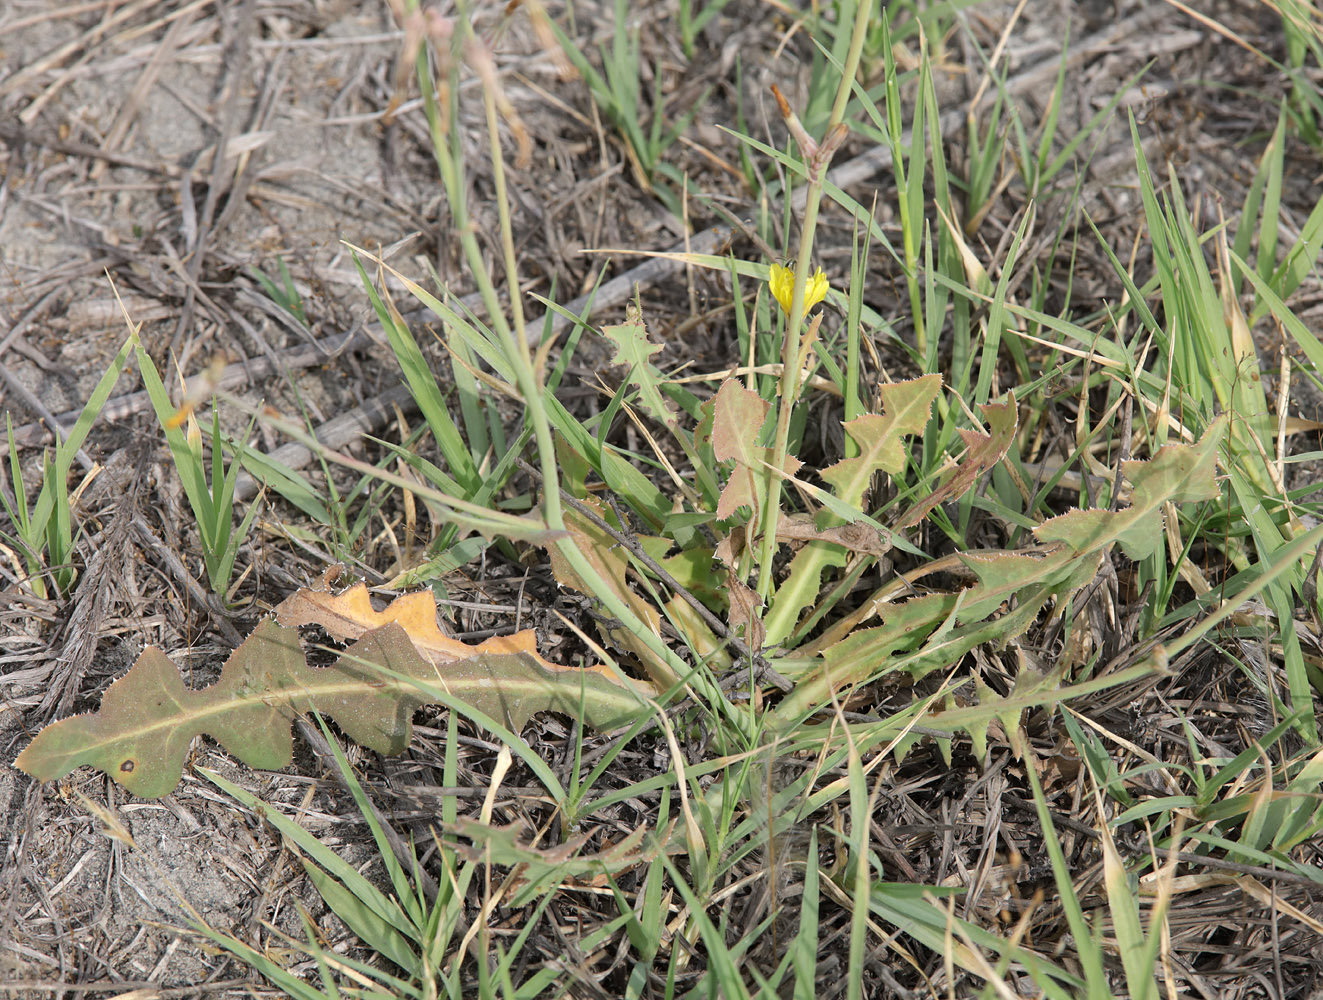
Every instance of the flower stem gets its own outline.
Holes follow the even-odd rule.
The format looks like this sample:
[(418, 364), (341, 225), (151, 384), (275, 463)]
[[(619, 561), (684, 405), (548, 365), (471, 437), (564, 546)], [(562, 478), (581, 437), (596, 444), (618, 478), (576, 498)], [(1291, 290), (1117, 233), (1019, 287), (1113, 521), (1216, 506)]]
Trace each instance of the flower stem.
[(813, 244), (826, 170), (832, 156), (848, 133), (843, 118), (865, 41), (872, 4), (867, 0), (858, 0), (850, 44), (824, 140), (819, 145), (807, 135), (778, 89), (773, 89), (788, 126), (800, 145), (807, 167), (807, 192), (795, 272), (794, 292), (783, 344), (779, 407), (771, 460), (772, 468), (767, 471), (757, 592), (765, 605), (770, 595), (781, 499), (781, 471), (785, 471), (790, 421), (800, 390), (801, 327), (804, 317), (804, 294), (811, 267)]

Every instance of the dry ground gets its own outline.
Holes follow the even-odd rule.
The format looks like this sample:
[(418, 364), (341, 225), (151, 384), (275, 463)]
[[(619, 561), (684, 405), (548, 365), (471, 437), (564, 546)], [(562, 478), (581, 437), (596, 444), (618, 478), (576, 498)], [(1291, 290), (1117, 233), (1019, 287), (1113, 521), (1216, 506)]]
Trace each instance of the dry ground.
[[(189, 374), (221, 355), (234, 390), (320, 424), (361, 406), (374, 432), (399, 439), (398, 378), (341, 239), (371, 248), (407, 241), (394, 261), (421, 278), (429, 260), (457, 292), (468, 291), (417, 106), (392, 109), (400, 37), (385, 5), (374, 0), (98, 1), (61, 7), (44, 0), (6, 0), (0, 15), (0, 393), (17, 429), (25, 472), (35, 475), (48, 419), (76, 411), (126, 335), (106, 275), (113, 278), (159, 365), (172, 355)], [(192, 775), (162, 801), (136, 801), (86, 769), (47, 787), (0, 765), (0, 991), (23, 996), (108, 996), (140, 987), (165, 995), (248, 995), (264, 989), (246, 970), (185, 932), (180, 896), (205, 919), (255, 944), (268, 941), (264, 920), (297, 934), (296, 902), (306, 905), (332, 941), (342, 932), (270, 828)], [(282, 528), (297, 512), (269, 499), (238, 565), (247, 573), (229, 613), (207, 598), (195, 534), (155, 421), (127, 374), (88, 443), (83, 472), (100, 467), (79, 501), (78, 583), (67, 600), (38, 600), (18, 583), (6, 550), (0, 568), (0, 758), (6, 766), (44, 723), (90, 707), (147, 643), (167, 650), (201, 686), (268, 606), (319, 574), (332, 556), (325, 539), (295, 543)], [(1236, 209), (1276, 115), (1277, 77), (1260, 59), (1172, 7), (1157, 3), (1057, 3), (1029, 2), (1007, 42), (1013, 87), (1030, 127), (1042, 113), (1068, 18), (1074, 53), (1062, 131), (1086, 121), (1138, 67), (1156, 60), (1145, 83), (1127, 95), (1154, 165), (1169, 158), (1210, 221)], [(572, 299), (595, 281), (602, 258), (580, 253), (590, 247), (672, 248), (686, 227), (640, 188), (614, 136), (600, 124), (582, 83), (565, 79), (518, 15), (499, 32), (500, 71), (535, 144), (532, 167), (514, 178), (515, 229), (528, 290)], [(879, 807), (880, 850), (894, 879), (938, 882), (976, 871), (993, 878), (981, 905), (990, 914), (1046, 884), (1040, 833), (1015, 761), (1003, 750), (984, 771), (966, 753), (949, 772), (923, 748), (897, 769)], [(751, 219), (758, 208), (730, 169), (737, 148), (715, 124), (732, 121), (741, 99), (754, 134), (778, 133), (767, 85), (803, 96), (806, 50), (769, 3), (736, 0), (699, 42), (701, 56), (689, 64), (674, 37), (672, 2), (635, 5), (649, 64), (660, 67), (669, 108), (685, 109), (710, 85), (710, 101), (668, 158), (734, 215)], [(1189, 961), (1188, 996), (1323, 996), (1323, 965), (1315, 936), (1229, 888), (1210, 888), (1178, 901), (1171, 930)], [(1159, 755), (1183, 742), (1171, 705), (1200, 709), (1206, 737), (1237, 747), (1268, 723), (1219, 662), (1206, 657), (1172, 685), (1125, 706), (1095, 706), (1112, 728)], [(667, 345), (666, 365), (730, 366), (733, 337), (720, 281), (653, 269), (638, 273), (647, 319)], [(270, 801), (307, 804), (306, 825), (359, 864), (373, 856), (363, 819), (306, 742), (285, 774), (247, 772), (203, 740), (195, 757)], [(510, 626), (515, 611), (540, 623), (556, 598), (545, 569), (488, 565), (446, 582), (459, 635)], [(1114, 248), (1128, 254), (1140, 225), (1129, 140), (1120, 121), (1094, 144), (1079, 199)], [(424, 714), (417, 746), (399, 761), (362, 760), (382, 810), (422, 838), (439, 795), (440, 723)], [(960, 163), (965, 110), (979, 80), (970, 37), (990, 52), (1010, 12), (993, 2), (966, 12), (965, 31), (940, 40), (942, 107), (955, 111), (948, 156)], [(838, 158), (854, 195), (890, 223), (890, 175), (867, 145), (854, 141)], [(397, 510), (387, 506), (353, 554), (359, 572), (378, 584), (401, 569)], [(1263, 4), (1215, 0), (1205, 10), (1266, 52), (1281, 56), (1280, 25)], [(1291, 147), (1283, 219), (1296, 228), (1316, 200), (1319, 166), (1312, 150)], [(1109, 266), (1082, 235), (1072, 295), (1080, 311), (1119, 294)], [(301, 329), (264, 297), (250, 269), (273, 273), (281, 256), (301, 290), (310, 327)], [(494, 750), (479, 734), (466, 737), (460, 796), (476, 813)], [(1023, 203), (1012, 187), (979, 233), (991, 262)], [(534, 780), (515, 771), (502, 789), (500, 816), (540, 818), (546, 804), (519, 796)], [(824, 264), (838, 275), (848, 261), (850, 220), (830, 216), (822, 232)], [(570, 913), (537, 936), (533, 961), (575, 954)], [(1067, 851), (1085, 880), (1096, 861), (1092, 827), (1064, 822)], [(889, 314), (903, 316), (892, 264), (879, 259), (868, 300)], [(117, 812), (133, 836), (134, 850), (103, 837), (79, 796)], [(824, 919), (824, 982), (841, 981), (840, 915)], [(588, 377), (598, 348), (588, 344), (568, 383), (576, 406), (597, 405)], [(543, 719), (526, 734), (555, 761), (569, 738), (561, 720)], [(621, 759), (632, 780), (667, 764), (666, 754), (646, 743)], [(1280, 879), (1275, 891), (1308, 913), (1323, 915), (1318, 888)], [(608, 4), (578, 2), (577, 32), (586, 40), (605, 31)], [(471, 183), (481, 231), (494, 232), (488, 176), (476, 165)], [(576, 986), (576, 996), (614, 995), (608, 955)], [(878, 995), (901, 995), (903, 985), (878, 954), (870, 976)], [(1070, 209), (1069, 190), (1039, 206), (1042, 234)], [(595, 323), (619, 318), (626, 280), (596, 308)], [(1306, 286), (1296, 312), (1317, 328), (1323, 298)], [(648, 819), (643, 802), (603, 820), (627, 829)], [(1060, 816), (1080, 814), (1064, 774), (1055, 791)], [(694, 200), (689, 223), (697, 233), (723, 220)], [(1300, 391), (1293, 413), (1322, 420), (1318, 399)], [(483, 22), (496, 29), (500, 5), (485, 4)], [(258, 431), (262, 448), (281, 444), (273, 431)], [(608, 276), (624, 275), (634, 262), (618, 258)], [(736, 253), (758, 253), (736, 232)], [(1006, 867), (1015, 850), (1027, 867)]]

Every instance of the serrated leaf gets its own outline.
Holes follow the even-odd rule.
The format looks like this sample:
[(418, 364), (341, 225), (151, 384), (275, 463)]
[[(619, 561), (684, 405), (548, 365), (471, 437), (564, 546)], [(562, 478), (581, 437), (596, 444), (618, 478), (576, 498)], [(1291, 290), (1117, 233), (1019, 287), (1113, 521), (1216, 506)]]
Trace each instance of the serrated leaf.
[(766, 634), (760, 615), (762, 603), (756, 592), (744, 584), (733, 570), (728, 570), (726, 581), (729, 604), (729, 623), (735, 634), (742, 636), (750, 650), (756, 655), (761, 652)]
[(712, 426), (711, 437), (714, 457), (720, 462), (734, 460), (735, 464), (718, 500), (717, 517), (723, 520), (733, 516), (741, 506), (749, 506), (753, 512), (753, 522), (758, 524), (765, 488), (765, 480), (761, 463), (767, 459), (769, 449), (756, 443), (771, 405), (732, 379), (727, 379), (721, 386), (712, 404)]
[(1063, 684), (1064, 665), (1042, 673), (1022, 664), (1009, 694), (1003, 695), (980, 683), (976, 685), (977, 703), (948, 710), (931, 711), (925, 715), (921, 724), (926, 728), (954, 734), (960, 730), (986, 738), (988, 726), (994, 718), (1001, 722), (1014, 747), (1021, 744), (1014, 736), (1025, 711), (1051, 706), (1141, 680), (1157, 670), (1151, 662), (1145, 661), (1120, 670), (1071, 685)]
[[(803, 610), (813, 606), (818, 597), (823, 573), (830, 569), (839, 569), (846, 565), (849, 548), (846, 543), (832, 539), (834, 544), (808, 545), (795, 554), (787, 569), (785, 577), (774, 593), (766, 618), (764, 640), (774, 645), (781, 644), (799, 619)], [(841, 527), (825, 529), (824, 533), (836, 533), (852, 529), (861, 529), (864, 536), (875, 542), (880, 537), (864, 525), (849, 525)], [(777, 540), (784, 540), (786, 536), (781, 530), (783, 519), (778, 523)], [(814, 531), (812, 517), (807, 517), (807, 526)]]
[[(411, 680), (443, 688), (449, 695), (518, 731), (538, 711), (559, 711), (576, 716), (593, 728), (610, 729), (631, 721), (640, 711), (639, 697), (603, 671), (558, 667), (537, 656), (532, 630), (472, 647), (444, 636), (436, 629), (434, 600), (428, 591), (376, 613), (357, 588), (338, 598), (305, 590), (282, 606), (288, 619), (315, 622), (340, 638), (358, 638), (331, 667), (313, 667), (306, 664), (296, 629), (265, 619), (229, 657), (216, 683), (199, 691), (188, 689), (174, 663), (161, 651), (148, 647), (129, 671), (106, 691), (99, 711), (62, 720), (44, 728), (14, 763), (39, 780), (53, 780), (82, 765), (96, 766), (136, 795), (151, 798), (168, 794), (179, 782), (185, 755), (194, 736), (209, 734), (247, 765), (271, 770), (288, 766), (292, 759), (291, 723), (298, 715), (316, 710), (334, 719), (351, 739), (384, 755), (400, 754), (411, 740), (413, 710), (433, 700)], [(429, 601), (432, 615), (430, 631), (419, 617)], [(418, 642), (409, 632), (419, 627)]]
[(882, 556), (892, 547), (893, 535), (863, 522), (866, 516), (862, 508), (864, 495), (876, 471), (901, 472), (905, 464), (904, 434), (917, 433), (926, 426), (932, 401), (940, 387), (940, 376), (932, 375), (910, 382), (881, 386), (883, 413), (862, 416), (843, 425), (863, 453), (837, 463), (822, 473), (837, 495), (814, 489), (805, 490), (823, 502), (825, 508), (814, 517), (783, 518), (778, 521), (778, 540), (790, 538), (809, 540), (810, 544), (795, 556), (789, 577), (778, 587), (765, 621), (768, 643), (778, 645), (791, 635), (804, 612), (815, 604), (824, 571), (844, 565), (846, 553)]
[(1075, 510), (1046, 521), (1034, 531), (1041, 542), (1059, 542), (1079, 554), (1117, 542), (1132, 561), (1141, 559), (1155, 552), (1163, 537), (1163, 502), (1179, 503), (1214, 499), (1220, 494), (1214, 478), (1216, 457), (1227, 423), (1225, 415), (1213, 422), (1196, 445), (1165, 445), (1148, 461), (1124, 461), (1121, 471), (1132, 484), (1130, 505), (1118, 511), (1094, 510)]
[(975, 702), (963, 705), (948, 701), (944, 710), (930, 714), (924, 722), (933, 721), (936, 728), (948, 729), (953, 733), (960, 728), (969, 734), (977, 757), (982, 760), (986, 753), (989, 726), (995, 721), (999, 722), (1012, 746), (1018, 747), (1021, 743), (1012, 737), (1020, 728), (1020, 720), (1026, 708), (1052, 702), (1054, 694), (1060, 700), (1061, 670), (1043, 674), (1022, 664), (1009, 695), (1004, 696), (990, 687), (981, 677), (974, 677)]
[[(1109, 545), (1119, 541), (1129, 557), (1140, 558), (1156, 550), (1162, 538), (1162, 504), (1210, 499), (1219, 495), (1214, 477), (1216, 458), (1227, 425), (1224, 417), (1211, 424), (1198, 444), (1165, 446), (1150, 460), (1125, 463), (1124, 470), (1132, 485), (1130, 505), (1120, 511), (1076, 511), (1047, 521), (1036, 530), (1044, 550), (1029, 552), (966, 553), (961, 557), (979, 581), (957, 594), (934, 594), (879, 608), (883, 626), (859, 630), (822, 651), (822, 666), (807, 673), (774, 711), (774, 725), (793, 725), (845, 687), (866, 683), (901, 668), (917, 678), (952, 665), (972, 649), (988, 641), (1005, 642), (1026, 630), (1050, 599), (1059, 602), (1093, 580)], [(956, 709), (946, 714), (981, 743), (992, 718), (1001, 717), (1010, 734), (1018, 723), (1019, 704), (1042, 700), (1045, 681), (1026, 671), (1014, 694), (990, 714), (982, 707)], [(1014, 602), (999, 618), (989, 618), (1014, 598)], [(990, 426), (1006, 416), (994, 412), (989, 418)]]
[[(1026, 631), (1047, 601), (1073, 592), (1094, 580), (1104, 550), (1101, 544), (1078, 554), (1065, 545), (1046, 553), (1005, 552), (965, 554), (961, 559), (976, 573), (980, 582), (956, 594), (933, 594), (878, 609), (884, 621), (883, 627), (859, 630), (823, 652), (823, 668), (805, 677), (775, 712), (787, 724), (826, 701), (832, 691), (866, 682), (900, 668), (917, 678), (938, 669), (947, 669), (973, 648), (989, 641), (1004, 642)], [(1013, 597), (1017, 602), (1013, 609), (996, 619), (987, 619)]]
[(1047, 588), (1044, 597), (1069, 593), (1091, 580), (1107, 546), (1118, 542), (1129, 559), (1141, 559), (1155, 552), (1163, 537), (1163, 503), (1213, 499), (1219, 495), (1214, 476), (1217, 452), (1225, 431), (1225, 417), (1211, 424), (1197, 445), (1164, 445), (1151, 460), (1124, 462), (1123, 471), (1132, 484), (1130, 504), (1120, 510), (1074, 510), (1046, 521), (1034, 530), (1039, 540), (1059, 547), (1046, 553), (1003, 552), (986, 554), (970, 553), (960, 557), (979, 577), (979, 584), (965, 591), (964, 621), (987, 615), (1017, 593), (1032, 585)]
[(817, 706), (827, 703), (834, 693), (875, 679), (890, 670), (889, 663), (899, 651), (914, 649), (930, 634), (934, 626), (950, 614), (957, 598), (950, 594), (930, 594), (886, 607), (880, 611), (883, 625), (854, 631), (850, 636), (823, 651), (820, 666), (805, 676), (776, 708), (775, 715), (782, 724), (794, 724)]
[(601, 332), (616, 348), (612, 363), (630, 366), (628, 380), (639, 390), (639, 406), (650, 416), (672, 429), (677, 429), (679, 421), (678, 409), (662, 394), (660, 387), (664, 377), (651, 361), (651, 357), (662, 349), (662, 345), (650, 341), (638, 304), (632, 302), (627, 305), (625, 323), (603, 327)]
[(529, 628), (507, 636), (494, 636), (475, 646), (445, 635), (437, 626), (437, 608), (434, 594), (427, 590), (401, 595), (380, 611), (374, 610), (366, 585), (360, 582), (339, 594), (323, 589), (302, 588), (277, 606), (274, 613), (278, 623), (287, 626), (319, 625), (338, 641), (353, 641), (372, 631), (394, 623), (401, 626), (419, 653), (436, 667), (470, 658), (475, 654), (528, 655), (547, 671), (577, 671), (587, 669), (615, 682), (615, 675), (599, 664), (584, 669), (563, 667), (545, 660), (537, 653), (535, 632)]
[(941, 376), (934, 373), (909, 381), (881, 385), (880, 390), (883, 410), (882, 414), (867, 414), (844, 423), (844, 427), (861, 450), (858, 456), (842, 460), (822, 471), (822, 478), (831, 485), (836, 496), (853, 507), (862, 509), (864, 495), (875, 473), (881, 470), (895, 476), (905, 469), (906, 452), (901, 439), (903, 435), (922, 433), (928, 422), (932, 404), (941, 388)]
[(1006, 401), (985, 404), (979, 407), (988, 426), (988, 434), (963, 428), (958, 431), (966, 445), (966, 454), (954, 473), (927, 497), (914, 506), (894, 527), (898, 531), (916, 524), (940, 503), (964, 495), (985, 472), (1003, 459), (1015, 437), (1018, 421), (1015, 397), (1011, 392)]
[(1085, 582), (1092, 578), (1097, 568), (1100, 555), (1088, 561), (1082, 560), (1065, 548), (1047, 554), (1018, 552), (963, 553), (960, 558), (978, 577), (979, 583), (965, 590), (962, 616), (967, 622), (992, 614), (1005, 602), (1031, 586), (1049, 586), (1079, 576)]
[(880, 556), (887, 554), (892, 549), (891, 534), (882, 532), (866, 522), (861, 521), (828, 527), (819, 527), (815, 516), (804, 514), (789, 514), (779, 519), (777, 526), (777, 541), (828, 542), (841, 547), (844, 552)]

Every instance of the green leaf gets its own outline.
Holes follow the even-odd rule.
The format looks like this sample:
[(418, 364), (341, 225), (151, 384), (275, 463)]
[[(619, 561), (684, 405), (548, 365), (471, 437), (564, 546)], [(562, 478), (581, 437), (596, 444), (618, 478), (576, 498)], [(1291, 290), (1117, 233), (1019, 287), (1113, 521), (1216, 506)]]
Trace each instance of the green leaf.
[(1116, 541), (1131, 560), (1139, 560), (1153, 553), (1161, 543), (1163, 519), (1161, 507), (1166, 501), (1177, 503), (1214, 499), (1220, 495), (1214, 476), (1216, 453), (1221, 444), (1227, 421), (1223, 416), (1208, 427), (1198, 445), (1164, 445), (1151, 460), (1122, 462), (1122, 471), (1132, 484), (1131, 503), (1121, 511), (1093, 510), (1075, 510), (1051, 519), (1038, 527), (1034, 532), (1042, 543), (1060, 542), (1078, 553), (1092, 551)]
[(661, 373), (651, 362), (651, 356), (663, 349), (661, 345), (650, 341), (638, 304), (632, 302), (627, 305), (626, 320), (621, 324), (602, 327), (602, 335), (616, 345), (616, 352), (611, 363), (629, 365), (629, 382), (639, 390), (641, 408), (650, 416), (674, 430), (678, 428), (679, 414), (675, 406), (662, 395), (660, 387)]
[(880, 470), (896, 476), (904, 470), (907, 456), (901, 440), (901, 435), (922, 433), (928, 422), (932, 404), (941, 387), (941, 375), (929, 374), (914, 380), (881, 386), (879, 390), (883, 401), (883, 414), (866, 414), (846, 423), (845, 428), (860, 448), (858, 457), (844, 459), (821, 472), (822, 478), (832, 486), (836, 496), (846, 503), (862, 509), (864, 495), (874, 474)]
[(286, 618), (320, 623), (334, 636), (360, 635), (332, 667), (307, 666), (295, 630), (268, 618), (229, 657), (217, 682), (201, 691), (188, 690), (176, 666), (161, 651), (148, 647), (128, 673), (109, 687), (98, 712), (69, 718), (45, 727), (17, 759), (16, 766), (40, 780), (53, 780), (82, 765), (96, 766), (137, 796), (158, 798), (176, 788), (189, 744), (196, 735), (210, 734), (248, 766), (271, 769), (288, 766), (292, 758), (291, 721), (299, 714), (316, 710), (333, 718), (351, 739), (384, 755), (400, 754), (411, 742), (413, 710), (434, 700), (418, 686), (427, 683), (443, 686), (449, 695), (516, 731), (536, 712), (552, 710), (572, 715), (593, 728), (608, 729), (627, 723), (640, 713), (639, 695), (599, 671), (556, 667), (536, 655), (532, 631), (491, 639), (477, 647), (425, 634), (415, 623), (421, 599), (432, 601), (430, 591), (406, 596), (385, 611), (365, 617), (354, 596), (367, 601), (365, 588), (337, 598), (306, 590)]

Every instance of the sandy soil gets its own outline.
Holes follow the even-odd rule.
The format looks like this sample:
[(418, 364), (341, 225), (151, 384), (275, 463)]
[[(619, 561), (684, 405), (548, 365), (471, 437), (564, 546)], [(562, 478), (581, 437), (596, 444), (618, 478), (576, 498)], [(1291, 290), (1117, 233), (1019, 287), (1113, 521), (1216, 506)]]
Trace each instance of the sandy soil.
[[(243, 399), (321, 424), (393, 390), (400, 383), (345, 245), (393, 247), (398, 267), (425, 280), (430, 264), (458, 295), (469, 291), (416, 101), (392, 109), (401, 36), (386, 5), (373, 0), (249, 1), (100, 0), (58, 8), (44, 0), (12, 0), (0, 9), (0, 374), (28, 482), (37, 474), (49, 420), (77, 410), (123, 342), (127, 330), (111, 289), (112, 279), (158, 365), (194, 376), (219, 356)], [(13, 995), (99, 997), (141, 988), (145, 995), (247, 995), (261, 988), (247, 970), (187, 934), (185, 909), (251, 943), (280, 948), (266, 924), (302, 936), (295, 906), (305, 905), (332, 941), (343, 933), (270, 828), (191, 772), (165, 800), (137, 801), (86, 768), (45, 787), (6, 766), (45, 722), (92, 707), (147, 643), (168, 650), (197, 686), (210, 680), (236, 641), (291, 588), (316, 578), (330, 556), (325, 538), (296, 546), (276, 526), (294, 512), (271, 500), (242, 556), (238, 612), (222, 612), (207, 598), (195, 532), (137, 376), (125, 373), (87, 445), (76, 479), (102, 465), (80, 502), (79, 582), (66, 600), (40, 599), (18, 585), (8, 549), (0, 564), (0, 991)], [(1167, 5), (1121, 1), (1111, 4), (1030, 3), (1009, 38), (1007, 65), (1025, 122), (1040, 120), (1070, 16), (1072, 59), (1062, 130), (1069, 135), (1151, 58), (1153, 70), (1125, 94), (1155, 168), (1168, 158), (1207, 222), (1236, 209), (1275, 119), (1274, 76), (1259, 58)], [(497, 39), (501, 76), (533, 139), (534, 161), (513, 179), (515, 226), (528, 291), (570, 299), (592, 287), (604, 258), (580, 252), (591, 247), (672, 248), (686, 227), (639, 186), (616, 138), (594, 113), (583, 82), (564, 78), (521, 15), (503, 21), (500, 4), (486, 3), (479, 16)], [(669, 114), (712, 87), (708, 105), (667, 159), (735, 216), (751, 219), (758, 208), (731, 170), (737, 147), (720, 129), (742, 104), (754, 134), (783, 134), (767, 95), (770, 82), (802, 99), (808, 53), (767, 4), (736, 0), (700, 40), (701, 58), (688, 62), (674, 40), (672, 3), (638, 5), (645, 51), (662, 76)], [(631, 271), (637, 261), (616, 256), (607, 276), (624, 278), (593, 316), (612, 322), (637, 279), (652, 329), (668, 341), (665, 365), (729, 366), (733, 338), (721, 280), (669, 271)], [(305, 742), (286, 773), (251, 773), (203, 740), (194, 757), (272, 803), (305, 808), (304, 824), (359, 864), (373, 855), (361, 816)], [(1122, 119), (1086, 143), (1081, 204), (1123, 257), (1140, 226), (1128, 133)], [(424, 831), (430, 801), (408, 789), (439, 785), (436, 714), (418, 750), (400, 761), (363, 760), (400, 824)], [(938, 41), (948, 70), (939, 79), (953, 164), (963, 158), (965, 112), (978, 83), (966, 34)], [(858, 138), (838, 156), (839, 179), (891, 227), (891, 177), (875, 147)], [(1297, 232), (1316, 197), (1317, 159), (1294, 145), (1289, 152), (1283, 228)], [(1281, 56), (1268, 9), (1247, 0), (1209, 5), (1251, 42)], [(1075, 302), (1114, 300), (1118, 291), (1105, 260), (1081, 233)], [(278, 258), (290, 268), (309, 321), (302, 327), (264, 295), (252, 269), (276, 276)], [(1017, 217), (1014, 190), (995, 206), (978, 235), (984, 260), (997, 261)], [(463, 120), (473, 151), (471, 184), (480, 232), (496, 230), (476, 120)], [(993, 2), (969, 10), (964, 29), (990, 51), (1012, 6)], [(850, 220), (831, 214), (823, 221), (824, 261), (837, 275), (848, 261)], [(1073, 180), (1041, 201), (1037, 239), (1049, 242), (1070, 203)], [(381, 539), (355, 554), (361, 571), (378, 584), (399, 568)], [(608, 31), (610, 3), (576, 4), (585, 51)], [(893, 264), (879, 260), (871, 305), (901, 317)], [(482, 791), (492, 747), (476, 737), (462, 751), (474, 795)], [(134, 846), (106, 837), (83, 799), (119, 818)], [(1318, 392), (1293, 386), (1293, 415), (1323, 420)], [(695, 200), (689, 224), (698, 236), (724, 220)], [(452, 586), (452, 596), (510, 597), (469, 578)], [(1323, 298), (1304, 289), (1297, 312), (1317, 326)], [(500, 615), (457, 615), (459, 631), (492, 627)], [(586, 379), (601, 349), (588, 343), (571, 373)], [(399, 439), (397, 417), (388, 405), (373, 431)], [(257, 429), (252, 443), (268, 451), (283, 443), (273, 430)], [(734, 250), (752, 257), (758, 252), (736, 232)], [(229, 412), (224, 426), (238, 433), (246, 418)], [(345, 447), (374, 458), (376, 449), (354, 440)]]

